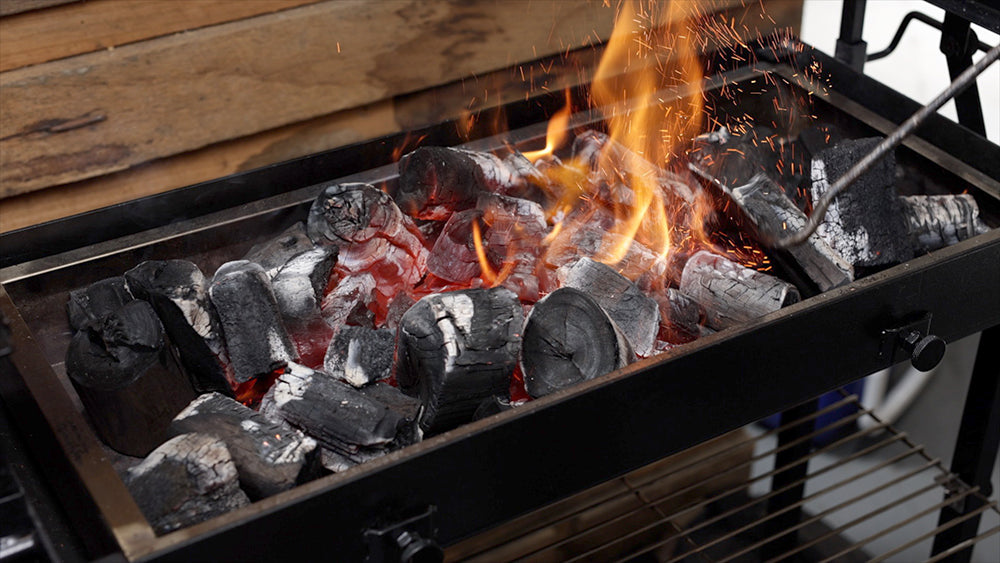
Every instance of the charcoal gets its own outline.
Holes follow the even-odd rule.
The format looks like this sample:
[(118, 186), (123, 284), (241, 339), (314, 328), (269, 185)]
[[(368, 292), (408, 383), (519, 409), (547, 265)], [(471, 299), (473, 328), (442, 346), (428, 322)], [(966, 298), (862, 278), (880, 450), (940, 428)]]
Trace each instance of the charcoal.
[(540, 283), (536, 272), (547, 228), (544, 212), (539, 204), (529, 200), (494, 194), (482, 194), (476, 204), (483, 212), (483, 219), (487, 227), (484, 237), (487, 256), (492, 263), (504, 265), (500, 271), (498, 283), (515, 292), (522, 301), (532, 303), (537, 301), (541, 295)]
[(447, 430), (469, 421), (482, 400), (493, 395), (506, 393), (517, 361), (522, 321), (522, 308), (514, 293), (504, 288), (462, 290), (430, 295), (420, 300), (403, 315), (397, 337), (396, 377), (401, 390), (413, 396), (420, 396), (424, 409), (419, 423), (425, 432), (435, 433)]
[(667, 259), (635, 240), (625, 241), (627, 237), (611, 232), (600, 222), (582, 220), (564, 227), (559, 236), (553, 239), (541, 259), (552, 268), (558, 268), (574, 263), (581, 255), (599, 258), (607, 255), (603, 248), (626, 244), (627, 248), (625, 255), (614, 267), (617, 271), (644, 289), (662, 288), (669, 264)]
[(256, 245), (250, 249), (243, 259), (260, 265), (267, 273), (269, 277), (273, 277), (281, 267), (288, 263), (292, 258), (315, 248), (306, 231), (305, 223), (300, 221), (288, 228), (276, 237), (263, 243)]
[(218, 393), (207, 393), (197, 398), (175, 417), (169, 428), (173, 435), (196, 433), (214, 437), (224, 442), (238, 471), (241, 487), (251, 499), (258, 500), (273, 495), (319, 476), (319, 451), (315, 441), (283, 422), (275, 422), (235, 401)]
[(74, 330), (81, 330), (100, 327), (107, 316), (129, 301), (133, 299), (132, 295), (128, 292), (124, 278), (120, 276), (103, 279), (82, 289), (70, 291), (67, 307), (70, 325)]
[(369, 318), (370, 312), (368, 306), (373, 300), (373, 294), (377, 283), (370, 273), (343, 277), (332, 290), (324, 297), (321, 307), (322, 316), (328, 325), (336, 331), (349, 322), (366, 326), (371, 323), (363, 319)]
[(482, 268), (474, 244), (473, 223), (479, 221), (481, 226), (482, 211), (476, 209), (471, 209), (452, 214), (446, 223), (429, 254), (427, 262), (427, 270), (439, 278), (456, 283), (467, 283), (482, 274)]
[(524, 325), (521, 359), (521, 366), (527, 392), (534, 399), (584, 381), (596, 378), (631, 363), (635, 358), (628, 342), (615, 323), (593, 298), (578, 289), (563, 287), (551, 293), (535, 304)]
[(361, 387), (371, 383), (389, 378), (391, 374), (395, 345), (395, 332), (387, 329), (376, 330), (364, 327), (346, 326), (339, 330), (330, 342), (324, 361), (324, 370), (331, 375), (356, 387)]
[[(730, 191), (731, 196), (749, 218), (757, 229), (763, 232), (778, 233), (786, 231), (792, 233), (796, 232), (803, 228), (807, 219), (805, 215), (787, 196), (782, 189), (767, 176), (762, 174), (757, 174), (747, 183)], [(854, 268), (817, 233), (813, 233), (803, 244), (790, 246), (787, 251), (823, 292), (849, 283), (854, 280)]]
[(384, 323), (384, 327), (395, 331), (398, 327), (402, 317), (408, 309), (414, 305), (416, 301), (407, 293), (403, 292), (396, 295), (391, 302)]
[(706, 251), (700, 251), (689, 258), (684, 268), (680, 283), (680, 291), (694, 299), (706, 309), (708, 327), (718, 330), (741, 324), (799, 301), (800, 297), (798, 291), (794, 286), (770, 275), (747, 268), (725, 258)]
[(383, 381), (379, 381), (363, 387), (358, 390), (366, 396), (386, 406), (402, 418), (402, 419), (415, 422), (417, 421), (421, 405), (420, 401), (416, 398), (406, 395), (397, 388)]
[(128, 470), (125, 482), (134, 499), (157, 534), (163, 534), (201, 522), (249, 504), (249, 499), (239, 487), (238, 472), (225, 445), (220, 439), (201, 434), (184, 434), (170, 439), (155, 450), (138, 465)]
[(244, 260), (229, 262), (220, 266), (213, 279), (208, 293), (219, 315), (236, 382), (242, 384), (272, 372), (298, 357), (294, 346), (283, 324), (276, 300), (265, 272), (261, 266)]
[(562, 286), (580, 290), (594, 299), (615, 322), (624, 334), (635, 352), (643, 358), (652, 355), (660, 321), (659, 309), (656, 301), (648, 297), (633, 283), (609, 266), (585, 257), (581, 259), (571, 266), (567, 266), (559, 272)]
[(406, 420), (389, 408), (328, 374), (292, 364), (278, 379), (262, 400), (260, 411), (272, 420), (283, 420), (314, 438), (323, 446), (357, 463), (413, 442), (414, 437)]
[(502, 397), (494, 396), (483, 400), (473, 415), (473, 420), (480, 420), (496, 414), (510, 410), (513, 408), (509, 399)]
[[(901, 203), (894, 187), (896, 166), (894, 155), (890, 153), (878, 161), (846, 190), (834, 199), (817, 231), (821, 237), (849, 263), (856, 267), (861, 266), (869, 267), (896, 264), (912, 258), (914, 253)], [(874, 149), (881, 138), (868, 138), (856, 140), (846, 140), (813, 156), (811, 170), (812, 183), (811, 196), (814, 202), (818, 201), (841, 176), (854, 164)]]
[(310, 249), (295, 256), (279, 267), (270, 282), (282, 317), (290, 323), (301, 323), (320, 317), (320, 305), (327, 287), (332, 269), (337, 260), (338, 251), (336, 247), (324, 247)]
[(972, 196), (968, 194), (959, 195), (919, 196), (902, 197), (903, 210), (908, 220), (909, 232), (915, 248), (925, 252), (945, 247), (990, 230), (980, 218), (978, 206)]
[(171, 419), (196, 396), (189, 380), (182, 372), (172, 355), (161, 324), (151, 305), (144, 301), (130, 301), (106, 316), (99, 327), (78, 331), (71, 340), (66, 357), (66, 370), (98, 434), (107, 445), (122, 453), (137, 457), (145, 456), (167, 437), (166, 431)]
[(208, 297), (206, 277), (194, 263), (184, 260), (145, 261), (125, 273), (125, 280), (131, 294), (150, 303), (158, 315), (171, 342), (176, 346), (180, 360), (198, 393), (217, 392), (232, 396), (232, 391), (226, 377), (226, 366), (228, 359), (219, 327), (219, 323)]
[(704, 308), (693, 299), (679, 290), (672, 288), (667, 288), (665, 292), (655, 294), (660, 313), (661, 323), (674, 338), (670, 341), (677, 340), (685, 342), (695, 339), (701, 335), (702, 326), (706, 320), (706, 313)]

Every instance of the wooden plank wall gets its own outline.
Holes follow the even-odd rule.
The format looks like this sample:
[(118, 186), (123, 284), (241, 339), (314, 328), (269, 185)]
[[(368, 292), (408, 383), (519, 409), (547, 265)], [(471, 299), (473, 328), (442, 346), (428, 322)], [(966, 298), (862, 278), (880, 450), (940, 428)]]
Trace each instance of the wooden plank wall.
[[(586, 49), (552, 67), (531, 62), (604, 42), (612, 30), (613, 10), (602, 0), (327, 0), (0, 0), (0, 231), (6, 231), (449, 118), (523, 96), (529, 88), (557, 89), (586, 80), (596, 60)], [(762, 3), (770, 16), (761, 19), (757, 2), (716, 0), (711, 9), (728, 11), (765, 31), (776, 26), (799, 26), (802, 0), (768, 0)]]

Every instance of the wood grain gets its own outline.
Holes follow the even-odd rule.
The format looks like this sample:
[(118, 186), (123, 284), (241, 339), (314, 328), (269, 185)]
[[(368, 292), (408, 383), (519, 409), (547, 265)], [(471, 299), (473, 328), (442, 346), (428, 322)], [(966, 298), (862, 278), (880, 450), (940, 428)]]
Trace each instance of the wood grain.
[(0, 17), (62, 5), (80, 1), (78, 0), (0, 0)]
[[(56, 10), (31, 11), (0, 19), (0, 35), (3, 39), (3, 48), (0, 52), (0, 72), (13, 69), (105, 49), (110, 49), (138, 41), (309, 4), (319, 0), (210, 0), (90, 0), (66, 5)], [(64, 5), (65, 0), (54, 3)]]
[(612, 11), (596, 2), (537, 0), (530, 2), (423, 2), (416, 0), (377, 2), (342, 0), (304, 7), (12, 71), (0, 74), (0, 197), (119, 171), (137, 164), (431, 86), (579, 46), (594, 33), (605, 36), (611, 28)]

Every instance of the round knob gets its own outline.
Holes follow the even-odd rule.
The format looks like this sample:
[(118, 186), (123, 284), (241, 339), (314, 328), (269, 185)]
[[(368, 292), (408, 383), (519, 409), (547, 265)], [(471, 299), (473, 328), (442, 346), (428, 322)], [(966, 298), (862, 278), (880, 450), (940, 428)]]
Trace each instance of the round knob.
[(937, 366), (943, 358), (946, 348), (946, 342), (942, 339), (934, 335), (923, 335), (917, 331), (911, 331), (902, 338), (900, 344), (911, 353), (911, 363), (917, 370), (925, 372), (930, 370)]
[(396, 542), (402, 550), (400, 556), (401, 563), (441, 563), (444, 559), (444, 554), (443, 550), (436, 542), (424, 538), (416, 532), (410, 531), (404, 531), (396, 537)]

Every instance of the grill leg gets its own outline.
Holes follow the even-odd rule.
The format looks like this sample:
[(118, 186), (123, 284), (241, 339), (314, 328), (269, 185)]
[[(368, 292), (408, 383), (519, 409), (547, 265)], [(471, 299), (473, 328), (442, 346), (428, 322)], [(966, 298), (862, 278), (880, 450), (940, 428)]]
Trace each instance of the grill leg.
[[(973, 64), (972, 54), (975, 53), (978, 40), (970, 25), (969, 21), (949, 12), (945, 15), (940, 46), (940, 50), (945, 54), (951, 80), (955, 80), (964, 70)], [(973, 81), (971, 85), (963, 92), (955, 96), (954, 100), (959, 121), (964, 126), (982, 136), (986, 135), (983, 113), (977, 84)]]
[[(979, 486), (984, 497), (992, 495), (991, 474), (1000, 443), (1000, 324), (984, 331), (981, 337), (950, 470), (969, 486)], [(935, 537), (932, 553), (936, 555), (977, 535), (980, 519), (978, 514), (940, 533)], [(957, 506), (947, 506), (942, 508), (939, 521), (941, 525), (981, 507), (983, 503), (975, 497), (969, 496)], [(970, 561), (972, 552), (971, 547), (947, 558), (950, 563)]]

